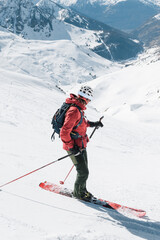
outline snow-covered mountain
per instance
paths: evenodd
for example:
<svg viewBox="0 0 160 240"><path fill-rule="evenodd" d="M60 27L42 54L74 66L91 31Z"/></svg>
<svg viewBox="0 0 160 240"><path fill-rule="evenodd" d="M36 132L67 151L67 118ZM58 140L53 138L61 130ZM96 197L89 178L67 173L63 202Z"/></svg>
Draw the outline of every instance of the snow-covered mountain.
<svg viewBox="0 0 160 240"><path fill-rule="evenodd" d="M109 6L118 4L118 3L127 1L129 0L88 0L85 2L92 4L96 3L96 2L102 5L107 5ZM70 6L79 2L79 0L55 0L53 1L58 2L62 4L63 5ZM139 0L142 2L146 4L153 4L157 6L160 6L160 0ZM81 4L84 4L84 2L85 1L81 0Z"/></svg>
<svg viewBox="0 0 160 240"><path fill-rule="evenodd" d="M147 214L145 218L140 219L123 212L117 212L45 191L39 188L39 183L45 180L59 184L59 180L63 180L73 165L71 160L67 158L2 187L0 193L1 204L0 211L0 235L2 240L108 240L126 240L130 239L139 240L158 240L160 235L159 207L160 197L160 180L159 175L160 163L159 159L160 153L160 80L159 76L160 60L150 61L141 61L128 67L120 68L90 51L79 47L68 40L49 41L23 39L1 28L0 35L0 164L0 185L10 181L58 159L66 154L58 137L52 143L50 139L52 131L50 122L53 114L71 91L76 94L81 82L71 81L77 78L77 73L83 76L87 84L92 86L94 90L94 99L87 107L86 115L89 120L96 121L104 114L104 127L96 131L87 146L90 174L87 184L87 189L96 196L132 207L146 210ZM63 186L73 189L76 173L74 168ZM90 72L100 77L96 79L85 77L85 70L87 76ZM56 87L57 79L61 79L61 91ZM93 129L88 129L89 136ZM59 67L63 61L62 69ZM51 72L55 77L51 78ZM94 71L90 70L93 65Z"/></svg>
<svg viewBox="0 0 160 240"><path fill-rule="evenodd" d="M70 9L67 9L61 6L50 0L41 0L35 5L32 1L28 0L17 1L11 0L4 1L0 0L0 25L5 28L12 32L20 35L26 39L53 40L70 40L76 44L80 46L86 47L92 50L98 54L108 59L113 60L123 60L134 57L143 49L141 44L133 39L128 35L109 26L102 23L86 17L81 15Z"/></svg>
<svg viewBox="0 0 160 240"><path fill-rule="evenodd" d="M134 31L133 32L133 36L137 38L141 41L148 47L152 47L159 46L160 48L160 14L158 14L156 15L150 19L144 24Z"/></svg>
<svg viewBox="0 0 160 240"><path fill-rule="evenodd" d="M72 1L66 0L54 0L57 2L66 6L72 7L74 9L90 17L109 25L116 28L127 32L137 28L150 18L160 12L160 0L86 0L76 0Z"/></svg>

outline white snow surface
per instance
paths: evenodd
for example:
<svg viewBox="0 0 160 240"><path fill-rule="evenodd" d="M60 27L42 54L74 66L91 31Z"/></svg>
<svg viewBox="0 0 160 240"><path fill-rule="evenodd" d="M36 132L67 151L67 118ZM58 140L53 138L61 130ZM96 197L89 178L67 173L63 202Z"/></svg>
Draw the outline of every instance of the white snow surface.
<svg viewBox="0 0 160 240"><path fill-rule="evenodd" d="M160 20L160 14L158 14L155 16L153 17L156 18L158 20Z"/></svg>
<svg viewBox="0 0 160 240"><path fill-rule="evenodd" d="M72 32L74 38L77 43L73 42L69 39L50 41L25 40L13 34L9 33L1 28L3 30L0 34L0 40L1 56L3 60L0 65L9 68L16 68L17 71L25 74L29 74L33 76L42 78L57 85L61 84L67 84L88 81L107 73L114 71L122 67L120 64L117 64L103 58L94 53L86 47L81 46L78 44L84 42L80 35L78 39L78 32ZM84 31L84 39L86 36Z"/></svg>
<svg viewBox="0 0 160 240"><path fill-rule="evenodd" d="M55 141L51 142L50 137L52 133L50 122L53 114L69 94L71 92L76 93L81 84L76 80L79 76L82 82L94 88L94 99L88 106L86 113L88 119L95 122L104 114L103 128L97 130L88 144L88 153L90 174L87 184L88 190L98 197L133 207L146 210L147 217L140 219L121 212L117 212L48 192L39 188L39 183L46 180L57 184L65 178L72 165L71 160L67 158L20 179L1 188L0 195L1 206L0 211L0 235L2 240L120 240L138 240L142 239L153 240L160 240L160 210L159 206L160 198L160 181L159 174L160 164L159 160L160 152L160 81L159 77L160 61L135 64L125 68L118 67L90 52L91 58L85 52L89 50L80 49L67 40L63 41L40 41L36 40L30 41L22 39L4 31L0 31L0 154L0 185L17 178L57 159L67 154L62 148L61 140L57 137ZM65 187L72 189L76 175L75 168L65 183ZM87 66L94 67L93 73L97 75L96 79L85 77L85 70ZM64 64L64 60L69 70L60 70L60 64ZM88 129L89 136L94 129ZM71 64L70 56L75 59Z"/></svg>

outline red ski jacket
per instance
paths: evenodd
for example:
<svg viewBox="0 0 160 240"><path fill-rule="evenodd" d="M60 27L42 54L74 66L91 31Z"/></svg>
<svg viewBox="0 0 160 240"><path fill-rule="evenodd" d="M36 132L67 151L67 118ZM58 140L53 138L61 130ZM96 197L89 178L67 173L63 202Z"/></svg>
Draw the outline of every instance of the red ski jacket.
<svg viewBox="0 0 160 240"><path fill-rule="evenodd" d="M81 148L86 148L89 139L86 133L88 125L89 126L90 126L87 120L85 119L84 114L84 110L86 110L86 106L84 105L79 101L78 100L76 95L72 94L70 94L70 98L68 98L66 99L66 103L71 103L76 105L80 107L83 116L83 120L76 130L72 129L80 122L81 118L81 114L79 110L76 106L71 106L67 112L66 113L65 120L60 132L60 136L63 143L63 149L68 150L76 145L80 147ZM70 135L72 131L73 130L79 133L80 137L77 139L72 139Z"/></svg>

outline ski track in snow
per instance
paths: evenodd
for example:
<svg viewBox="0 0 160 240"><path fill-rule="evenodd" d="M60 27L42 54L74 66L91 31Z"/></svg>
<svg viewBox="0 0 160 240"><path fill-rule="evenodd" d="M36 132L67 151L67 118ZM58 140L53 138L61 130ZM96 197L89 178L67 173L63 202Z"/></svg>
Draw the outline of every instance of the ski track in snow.
<svg viewBox="0 0 160 240"><path fill-rule="evenodd" d="M86 114L91 121L95 121L104 115L104 128L97 130L88 145L90 175L88 181L88 188L95 196L125 205L146 210L147 214L146 218L138 219L128 214L124 214L86 203L47 192L39 188L39 183L45 180L56 183L64 179L72 165L70 159L64 160L49 167L30 175L4 187L0 193L1 208L0 213L0 235L2 240L89 240L126 240L130 239L137 240L143 239L150 240L158 240L160 236L159 205L160 198L159 159L160 150L159 145L160 141L159 86L159 61L151 64L141 63L122 69L113 66L106 76L106 70L102 71L102 58L97 61L95 59L95 66L97 70L100 63L101 77L86 83L94 87L95 99L88 107ZM12 34L1 32L0 73L0 159L0 185L25 174L46 164L66 154L62 149L62 144L58 136L53 144L50 140L52 132L50 125L52 115L71 91L76 93L80 85L72 81L77 72L77 65L72 65L73 78L63 75L63 81L57 86L57 76L61 74L58 67L54 69L55 81L50 74L53 70L53 60L49 59L51 49L46 42L33 41L29 42L30 50L28 50L28 41L14 38ZM66 183L66 187L72 188L77 173L73 170ZM60 66L62 57L61 45L55 41L52 46L56 46L59 57L56 64ZM82 53L65 40L66 48L71 46L75 57ZM88 66L94 63L88 59ZM35 67L33 75L33 58ZM88 129L89 135L93 129ZM42 62L40 56L44 57Z"/></svg>
<svg viewBox="0 0 160 240"><path fill-rule="evenodd" d="M158 238L160 234L160 222L155 222L151 221L146 217L143 219L132 219L130 215L128 216L123 216L125 215L108 209L104 209L103 207L93 205L89 203L84 203L84 205L88 205L86 206L93 208L97 212L99 213L93 214L86 214L82 213L79 211L74 211L67 209L63 208L60 208L54 205L49 204L29 198L9 192L5 191L2 191L5 193L18 198L22 198L24 200L29 201L35 204L42 205L48 208L57 209L60 211L65 212L65 211L70 213L74 215L78 215L89 218L94 220L99 219L95 221L106 223L111 221L112 225L117 225L121 228L125 228L134 235L142 237L142 238L150 240L151 239L158 239ZM19 225L24 228L31 229L32 233L37 231L41 233L42 234L46 233L40 229L37 228L39 227L31 226L23 222L24 221L18 221L15 219L9 219L6 217L2 215L1 218L6 220L4 221L8 222L14 222L14 225ZM85 238L85 234L86 236L88 232L93 232L92 228L85 233L66 237L62 235L60 239L87 239L87 237ZM52 239L59 239L59 236L55 238ZM102 239L105 239L106 236L103 236ZM154 232L154 236L153 238L153 234ZM143 220L146 219L147 221Z"/></svg>

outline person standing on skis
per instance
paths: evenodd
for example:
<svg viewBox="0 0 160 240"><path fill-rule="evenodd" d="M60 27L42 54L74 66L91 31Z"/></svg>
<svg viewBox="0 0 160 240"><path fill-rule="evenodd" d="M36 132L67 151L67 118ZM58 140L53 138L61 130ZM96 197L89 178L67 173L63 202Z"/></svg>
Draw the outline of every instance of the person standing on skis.
<svg viewBox="0 0 160 240"><path fill-rule="evenodd" d="M74 186L73 196L76 198L81 199L89 202L93 195L87 191L86 184L87 179L89 174L88 165L87 153L86 149L89 139L86 133L88 127L104 127L101 121L92 122L87 120L84 115L84 112L88 103L93 99L93 91L91 87L87 86L82 86L78 93L78 96L74 95L75 94L70 94L70 98L65 99L67 104L72 104L68 111L66 113L64 123L61 129L60 134L61 139L63 143L63 147L69 154L73 153L70 157L76 168L77 174L76 180Z"/></svg>

